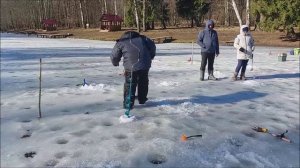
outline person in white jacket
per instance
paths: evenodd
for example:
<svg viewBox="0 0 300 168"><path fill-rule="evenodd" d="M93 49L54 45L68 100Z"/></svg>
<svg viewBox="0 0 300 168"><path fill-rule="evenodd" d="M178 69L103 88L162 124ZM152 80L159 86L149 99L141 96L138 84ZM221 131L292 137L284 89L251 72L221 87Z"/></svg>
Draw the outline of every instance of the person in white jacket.
<svg viewBox="0 0 300 168"><path fill-rule="evenodd" d="M234 75L232 78L233 80L237 80L238 78L239 71L241 70L240 77L241 80L246 80L245 74L247 65L249 60L249 59L253 59L253 55L252 53L254 50L255 49L254 42L253 38L249 31L249 27L246 25L242 25L240 29L240 34L236 37L234 42L234 46L237 50L237 55L238 63L235 70Z"/></svg>

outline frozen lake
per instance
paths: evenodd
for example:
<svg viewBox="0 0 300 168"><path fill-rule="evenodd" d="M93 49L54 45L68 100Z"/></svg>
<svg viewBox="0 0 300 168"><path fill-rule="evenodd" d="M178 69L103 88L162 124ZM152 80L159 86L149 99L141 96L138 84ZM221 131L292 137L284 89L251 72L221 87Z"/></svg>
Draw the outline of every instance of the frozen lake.
<svg viewBox="0 0 300 168"><path fill-rule="evenodd" d="M136 105L131 113L137 117L137 121L121 125L118 119L125 111L122 107L123 85L125 79L122 75L123 67L113 67L109 57L115 42L110 42L75 39L46 39L10 34L1 34L1 167L299 167L299 56L288 55L286 62L279 62L276 55L281 52L289 52L292 48L255 47L253 71L249 71L252 65L250 60L246 75L250 80L232 82L231 78L237 62L235 49L231 46L220 46L220 56L215 59L215 76L220 78L220 81L199 81L200 49L196 44L192 52L192 44L167 43L157 45L157 55L154 59L149 75L150 84L148 97L149 101L144 105ZM287 135L294 143L288 143L266 133L259 133L252 130L252 126L266 127L273 133L279 134L288 130ZM39 57L43 59L42 70L42 119L38 119ZM190 135L201 134L203 138L196 138L183 142L179 140L182 134ZM91 85L83 87L77 85L82 83L84 78ZM188 61L193 52L194 62Z"/></svg>

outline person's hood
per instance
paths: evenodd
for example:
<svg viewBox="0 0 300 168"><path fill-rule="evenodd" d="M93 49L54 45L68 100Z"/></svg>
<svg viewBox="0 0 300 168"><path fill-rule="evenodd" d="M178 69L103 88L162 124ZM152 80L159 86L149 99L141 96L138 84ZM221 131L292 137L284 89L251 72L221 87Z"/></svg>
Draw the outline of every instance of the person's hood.
<svg viewBox="0 0 300 168"><path fill-rule="evenodd" d="M119 39L116 41L131 39L138 37L140 37L140 34L138 32L132 31L128 31L126 32L122 35L120 39Z"/></svg>
<svg viewBox="0 0 300 168"><path fill-rule="evenodd" d="M208 20L206 23L205 29L209 30L209 26L208 28L209 25L214 25L214 24L213 20Z"/></svg>
<svg viewBox="0 0 300 168"><path fill-rule="evenodd" d="M250 30L248 26L246 25L242 25L240 28L240 33L241 35L245 35L243 31L243 27L244 28L248 27L248 33L245 34L248 34Z"/></svg>

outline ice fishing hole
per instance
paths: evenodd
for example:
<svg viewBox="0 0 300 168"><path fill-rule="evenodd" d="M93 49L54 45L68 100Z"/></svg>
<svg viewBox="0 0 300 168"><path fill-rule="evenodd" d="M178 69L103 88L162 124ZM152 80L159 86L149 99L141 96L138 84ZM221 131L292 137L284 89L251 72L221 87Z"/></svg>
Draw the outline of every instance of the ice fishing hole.
<svg viewBox="0 0 300 168"><path fill-rule="evenodd" d="M30 157L31 158L35 157L33 156L36 155L36 152L32 151L34 152L29 152L24 154L25 157L28 158Z"/></svg>
<svg viewBox="0 0 300 168"><path fill-rule="evenodd" d="M150 163L157 165L157 164L161 164L167 161L167 160L166 156L159 154L152 154L148 155L148 158L147 158Z"/></svg>
<svg viewBox="0 0 300 168"><path fill-rule="evenodd" d="M72 79L77 77L74 76L70 76L66 78Z"/></svg>
<svg viewBox="0 0 300 168"><path fill-rule="evenodd" d="M117 139L126 139L128 137L126 135L122 134L118 134L113 136Z"/></svg>
<svg viewBox="0 0 300 168"><path fill-rule="evenodd" d="M108 121L103 121L102 124L104 126L112 126L114 124L112 122Z"/></svg>
<svg viewBox="0 0 300 168"><path fill-rule="evenodd" d="M49 129L52 131L57 131L62 129L62 127L58 126L54 126Z"/></svg>
<svg viewBox="0 0 300 168"><path fill-rule="evenodd" d="M59 139L55 142L58 144L67 144L68 142L68 140L63 139Z"/></svg>
<svg viewBox="0 0 300 168"><path fill-rule="evenodd" d="M67 113L71 111L67 109L63 109L62 112Z"/></svg>
<svg viewBox="0 0 300 168"><path fill-rule="evenodd" d="M30 120L22 120L21 122L24 123L28 123L32 121Z"/></svg>

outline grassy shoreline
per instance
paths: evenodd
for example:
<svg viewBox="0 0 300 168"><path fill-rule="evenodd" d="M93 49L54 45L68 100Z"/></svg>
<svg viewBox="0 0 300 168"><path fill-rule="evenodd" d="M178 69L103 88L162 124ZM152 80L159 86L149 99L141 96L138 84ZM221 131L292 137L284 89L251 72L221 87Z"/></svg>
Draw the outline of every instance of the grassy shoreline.
<svg viewBox="0 0 300 168"><path fill-rule="evenodd" d="M77 28L75 29L61 29L61 30L45 32L41 30L35 32L40 33L57 33L64 34L69 33L74 35L69 37L71 38L86 39L95 40L110 41L114 41L119 38L125 32L129 30L136 30L132 29L127 29L123 28L121 31L111 32L100 32L100 28L91 28L89 29ZM203 28L170 28L166 29L161 29L149 30L145 32L141 32L141 34L145 35L151 38L154 38L166 36L171 36L173 39L172 43L191 43L196 41L199 32L203 30ZM300 48L300 39L294 40L290 40L285 38L285 33L278 31L274 32L252 31L252 34L255 41L255 46L283 47ZM216 27L215 29L218 33L220 45L226 45L226 42L233 42L235 38L239 32L239 27L230 27L226 28L222 27ZM30 31L35 31L34 29Z"/></svg>
<svg viewBox="0 0 300 168"><path fill-rule="evenodd" d="M162 29L150 30L146 32L141 32L141 34L145 35L151 38L166 36L171 36L174 40L171 42L180 43L188 43L195 42L197 38L198 33L203 29L201 28L169 28L167 29ZM254 39L257 46L264 46L285 47L289 47L296 48L300 47L300 41L292 41L282 40L285 36L285 32L271 32L253 31L252 34ZM88 39L95 40L114 41L120 37L124 32L131 29L123 29L122 31L112 32L100 32L98 28L96 29L73 29L59 30L59 32L66 33L71 33L73 34L72 38ZM233 41L237 34L239 34L239 28L237 27L223 28L219 27L221 28L216 28L219 37L220 45L225 45L229 41Z"/></svg>

